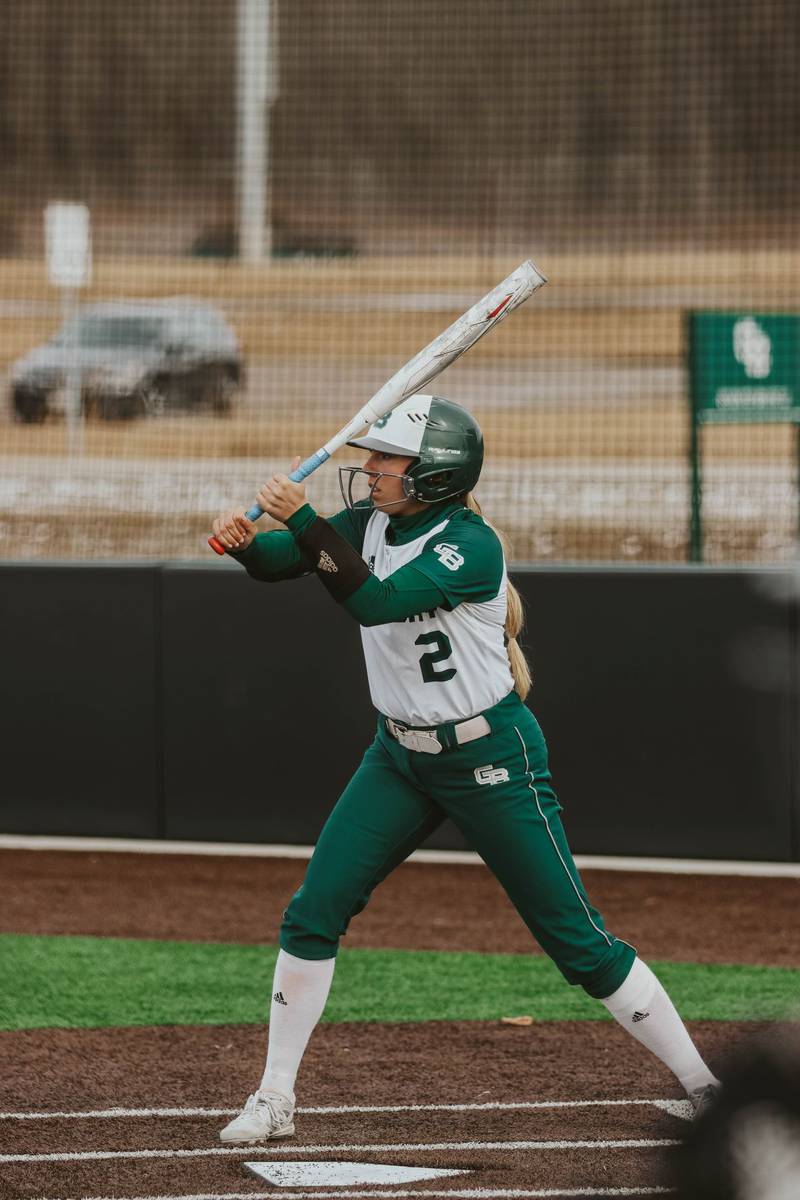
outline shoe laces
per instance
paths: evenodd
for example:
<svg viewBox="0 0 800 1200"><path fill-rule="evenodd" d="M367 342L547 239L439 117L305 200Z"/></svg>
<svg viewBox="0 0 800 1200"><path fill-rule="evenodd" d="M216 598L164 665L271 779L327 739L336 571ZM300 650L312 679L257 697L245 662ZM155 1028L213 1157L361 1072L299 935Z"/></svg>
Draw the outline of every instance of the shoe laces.
<svg viewBox="0 0 800 1200"><path fill-rule="evenodd" d="M249 1097L245 1107L247 1113L253 1112L260 1107L266 1108L272 1121L277 1124L283 1123L289 1116L291 1109L291 1101L279 1093L271 1091L269 1092L256 1092Z"/></svg>

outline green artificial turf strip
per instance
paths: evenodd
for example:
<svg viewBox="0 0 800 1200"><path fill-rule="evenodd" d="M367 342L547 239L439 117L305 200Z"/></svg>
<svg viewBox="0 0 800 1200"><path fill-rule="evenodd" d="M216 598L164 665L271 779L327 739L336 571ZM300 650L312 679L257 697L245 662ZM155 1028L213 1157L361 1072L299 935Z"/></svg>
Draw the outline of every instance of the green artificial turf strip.
<svg viewBox="0 0 800 1200"><path fill-rule="evenodd" d="M0 935L0 1029L93 1027L147 1025L262 1023L267 1018L271 979L277 948L246 945L72 937ZM496 1020L505 1015L531 1014L536 1020L605 1019L607 1011L578 988L567 985L549 960L541 956L393 950L342 949L324 1021ZM797 1016L800 996L800 971L774 967L705 965L667 962L653 965L685 1019L763 1020Z"/></svg>

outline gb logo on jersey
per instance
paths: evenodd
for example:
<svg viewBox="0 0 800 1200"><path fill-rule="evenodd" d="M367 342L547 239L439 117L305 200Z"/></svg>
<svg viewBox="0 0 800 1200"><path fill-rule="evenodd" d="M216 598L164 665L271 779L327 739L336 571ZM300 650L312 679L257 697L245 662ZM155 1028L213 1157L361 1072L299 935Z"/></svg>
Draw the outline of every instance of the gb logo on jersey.
<svg viewBox="0 0 800 1200"><path fill-rule="evenodd" d="M509 782L509 777L508 770L504 768L495 768L491 765L475 768L474 776L478 784L482 784L495 785L502 782Z"/></svg>
<svg viewBox="0 0 800 1200"><path fill-rule="evenodd" d="M458 547L454 545L446 543L440 543L434 546L434 553L436 553L440 562L450 570L455 572L464 562L464 558L458 551Z"/></svg>

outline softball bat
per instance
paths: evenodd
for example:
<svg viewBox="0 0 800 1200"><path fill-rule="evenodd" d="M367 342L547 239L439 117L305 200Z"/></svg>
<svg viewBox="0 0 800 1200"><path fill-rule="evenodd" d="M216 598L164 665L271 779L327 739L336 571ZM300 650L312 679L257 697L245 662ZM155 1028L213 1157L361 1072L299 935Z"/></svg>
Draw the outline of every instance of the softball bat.
<svg viewBox="0 0 800 1200"><path fill-rule="evenodd" d="M348 441L411 395L417 393L544 285L548 280L530 260L526 260L404 365L386 382L343 428L338 431L327 443L304 461L288 477L294 482L300 482L314 472ZM224 547L212 535L207 542L220 556L225 553ZM263 510L256 505L245 514L253 522L263 515Z"/></svg>

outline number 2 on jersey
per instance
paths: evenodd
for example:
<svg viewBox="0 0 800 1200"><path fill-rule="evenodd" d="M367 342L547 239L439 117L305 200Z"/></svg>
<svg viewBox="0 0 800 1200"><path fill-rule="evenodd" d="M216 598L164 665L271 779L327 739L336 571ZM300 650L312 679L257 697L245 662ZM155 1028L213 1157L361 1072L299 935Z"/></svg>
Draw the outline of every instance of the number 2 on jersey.
<svg viewBox="0 0 800 1200"><path fill-rule="evenodd" d="M435 664L445 661L451 657L453 652L449 638L443 633L439 631L432 631L418 636L415 641L414 645L435 645L437 649L423 654L419 660L422 676L424 682L443 682L452 679L458 671L453 667L439 671L435 670Z"/></svg>

